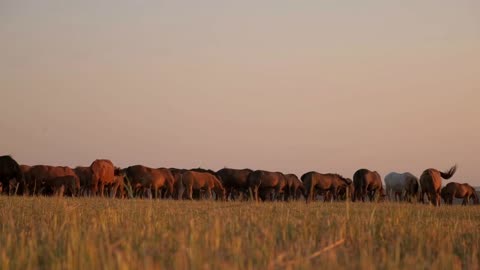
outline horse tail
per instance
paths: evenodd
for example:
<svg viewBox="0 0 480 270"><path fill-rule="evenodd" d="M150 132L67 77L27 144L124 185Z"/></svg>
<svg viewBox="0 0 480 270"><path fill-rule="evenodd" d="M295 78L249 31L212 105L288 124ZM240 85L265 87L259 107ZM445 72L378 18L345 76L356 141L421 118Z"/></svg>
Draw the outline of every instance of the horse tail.
<svg viewBox="0 0 480 270"><path fill-rule="evenodd" d="M304 184L304 194L306 201L306 203L309 203L312 199L314 191L313 178L312 180L313 176L310 172L309 174L302 176L302 180Z"/></svg>
<svg viewBox="0 0 480 270"><path fill-rule="evenodd" d="M474 189L476 188L472 188L473 190L472 196L475 204L480 204L479 197L476 190Z"/></svg>
<svg viewBox="0 0 480 270"><path fill-rule="evenodd" d="M414 183L413 184L413 188L412 192L413 194L411 195L418 196L419 196L420 190L420 184L418 180L417 179L413 179Z"/></svg>
<svg viewBox="0 0 480 270"><path fill-rule="evenodd" d="M442 178L446 180L450 179L455 174L457 169L457 165L455 165L448 170L449 171L444 172L440 172Z"/></svg>
<svg viewBox="0 0 480 270"><path fill-rule="evenodd" d="M183 182L184 174L186 172L180 172L180 176L177 182L176 187L177 199L180 200L183 198L183 194L186 190L186 188Z"/></svg>

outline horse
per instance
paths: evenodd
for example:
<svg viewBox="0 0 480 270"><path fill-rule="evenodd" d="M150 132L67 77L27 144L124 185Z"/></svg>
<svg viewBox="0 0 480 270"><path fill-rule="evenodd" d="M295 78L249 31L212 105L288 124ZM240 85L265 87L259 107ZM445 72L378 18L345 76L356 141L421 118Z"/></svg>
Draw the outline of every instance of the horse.
<svg viewBox="0 0 480 270"><path fill-rule="evenodd" d="M431 168L424 171L420 178L421 192L420 196L419 201L423 203L424 201L424 196L426 193L430 203L433 203L435 206L439 206L441 197L440 193L442 184L442 178L446 180L450 179L455 173L458 167L455 165L445 172L440 172L439 170Z"/></svg>
<svg viewBox="0 0 480 270"><path fill-rule="evenodd" d="M333 196L333 200L336 200L338 193L341 188L346 187L352 183L352 181L337 174L323 174L316 172L311 172L304 174L301 178L304 184L305 190L306 204L312 201L315 195L315 191L319 190L325 192L329 191L332 196Z"/></svg>
<svg viewBox="0 0 480 270"><path fill-rule="evenodd" d="M248 190L248 177L253 171L249 169L238 169L224 168L216 172L222 182L223 185L226 190L226 197L227 199L231 197L232 200L236 200L235 196L238 192L238 194L246 194Z"/></svg>
<svg viewBox="0 0 480 270"><path fill-rule="evenodd" d="M419 190L418 178L412 174L408 172L404 173L399 173L393 172L385 176L385 182L387 195L389 196L390 200L399 200L397 201L407 200L411 201L411 197L417 197Z"/></svg>
<svg viewBox="0 0 480 270"><path fill-rule="evenodd" d="M207 199L212 199L212 190L214 191L217 198L226 201L226 191L219 179L216 175L208 172L202 172L190 170L191 171L186 171L182 174L181 179L182 183L185 187L187 199L192 200L193 198L193 190L206 190Z"/></svg>
<svg viewBox="0 0 480 270"><path fill-rule="evenodd" d="M284 174L280 172L273 172L258 170L249 174L247 181L249 189L251 193L252 199L258 202L260 197L264 201L268 196L273 201L277 199L279 195L286 192L287 199L289 196L289 192L286 178Z"/></svg>
<svg viewBox="0 0 480 270"><path fill-rule="evenodd" d="M472 197L474 204L479 204L479 198L475 190L472 186L467 183L459 184L461 183L451 182L446 185L441 191L441 196L446 204L453 204L453 198L463 198L462 205L467 205Z"/></svg>
<svg viewBox="0 0 480 270"><path fill-rule="evenodd" d="M378 172L365 169L361 169L356 171L353 177L355 195L352 199L352 201L356 201L357 199L361 199L364 203L365 197L368 194L370 201L373 201L378 192L381 197L385 197L384 190L382 184L381 177Z"/></svg>

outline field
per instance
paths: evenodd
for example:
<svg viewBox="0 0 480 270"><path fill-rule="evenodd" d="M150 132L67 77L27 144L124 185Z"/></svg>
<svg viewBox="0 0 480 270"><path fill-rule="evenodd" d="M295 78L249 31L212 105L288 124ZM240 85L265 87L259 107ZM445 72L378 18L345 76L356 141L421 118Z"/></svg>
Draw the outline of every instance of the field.
<svg viewBox="0 0 480 270"><path fill-rule="evenodd" d="M480 207L443 206L439 208L423 205L384 203L314 203L306 206L304 202L278 203L251 203L200 201L179 201L125 200L86 198L0 197L0 269L277 269L338 269L342 268L365 269L478 269L480 264Z"/></svg>

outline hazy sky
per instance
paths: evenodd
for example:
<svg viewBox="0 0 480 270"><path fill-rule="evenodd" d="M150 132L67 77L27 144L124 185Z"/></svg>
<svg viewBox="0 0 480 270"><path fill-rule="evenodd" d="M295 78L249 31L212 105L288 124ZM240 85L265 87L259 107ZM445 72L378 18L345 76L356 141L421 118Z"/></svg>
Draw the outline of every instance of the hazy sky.
<svg viewBox="0 0 480 270"><path fill-rule="evenodd" d="M34 1L0 0L0 154L12 154L21 164L88 165L96 158L109 158L118 166L141 164L156 167L260 168L300 174L310 170L340 173L351 177L355 170L364 167L377 170L383 175L391 171L409 171L419 175L423 169L434 167L443 170L458 162L459 170L453 181L480 184L480 1L441 0L423 1L277 1Z"/></svg>

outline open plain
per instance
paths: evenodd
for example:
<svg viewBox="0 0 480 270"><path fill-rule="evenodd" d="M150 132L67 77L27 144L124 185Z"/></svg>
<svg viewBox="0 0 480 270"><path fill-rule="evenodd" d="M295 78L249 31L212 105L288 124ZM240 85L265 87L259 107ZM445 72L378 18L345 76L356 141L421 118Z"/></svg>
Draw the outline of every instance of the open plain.
<svg viewBox="0 0 480 270"><path fill-rule="evenodd" d="M216 269L331 269L478 269L480 262L480 208L476 206L442 206L438 208L429 205L398 203L357 203L345 202L325 203L317 202L307 205L303 202L272 202L268 203L238 202L192 201L84 198L9 197L1 196L0 201L0 269Z"/></svg>

